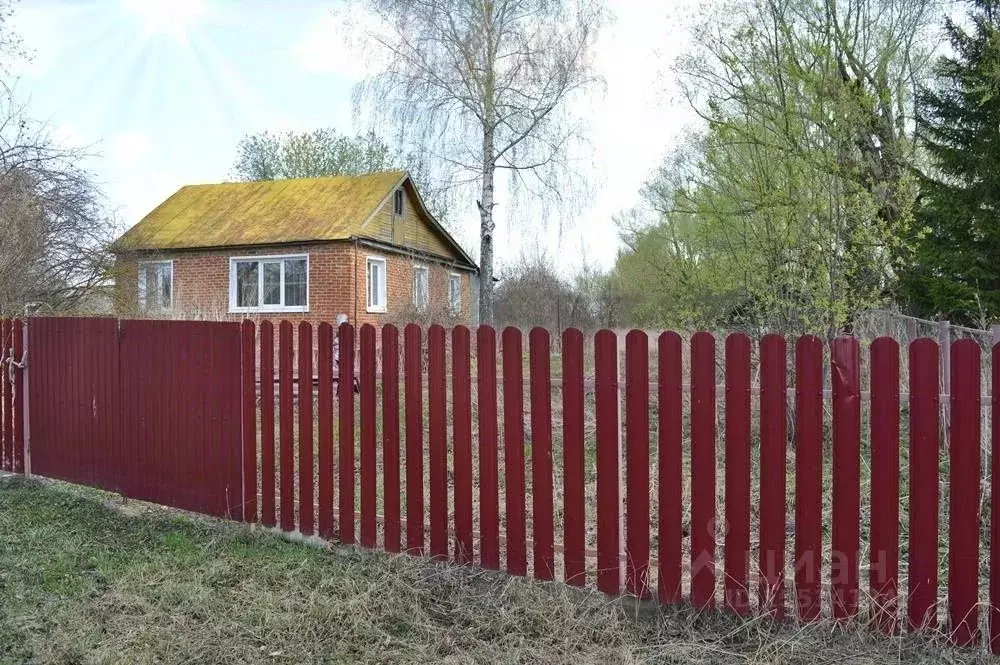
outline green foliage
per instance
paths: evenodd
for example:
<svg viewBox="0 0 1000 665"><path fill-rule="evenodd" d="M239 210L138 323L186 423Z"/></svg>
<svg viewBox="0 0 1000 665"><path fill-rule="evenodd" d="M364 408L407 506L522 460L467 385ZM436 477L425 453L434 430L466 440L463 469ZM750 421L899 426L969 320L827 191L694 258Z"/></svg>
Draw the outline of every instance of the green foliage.
<svg viewBox="0 0 1000 665"><path fill-rule="evenodd" d="M915 260L904 273L902 281L904 302L919 316L942 316L961 323L984 326L1000 315L1000 183L1000 95L1000 2L981 0L972 4L968 30L949 19L945 27L954 54L937 60L934 85L922 90L918 98L918 135L932 166L919 176L921 191L917 231L918 245Z"/></svg>
<svg viewBox="0 0 1000 665"><path fill-rule="evenodd" d="M408 169L431 212L441 221L446 217L449 200L446 192L431 181L425 163L416 155L403 153L393 149L373 132L355 136L342 135L330 127L306 132L273 133L266 131L245 136L238 145L232 175L233 179L246 181L333 176L350 176L383 171Z"/></svg>
<svg viewBox="0 0 1000 665"><path fill-rule="evenodd" d="M697 50L678 64L685 93L707 128L668 159L642 192L642 206L630 216L619 220L628 249L620 255L615 271L632 315L645 325L736 326L765 330L828 332L848 325L857 311L885 304L894 290L897 267L907 257L915 187L907 167L913 155L913 138L904 119L911 101L908 86L923 60L917 37L931 15L928 2L901 3L894 0L743 0L726 8L725 17L711 17L696 37Z"/></svg>

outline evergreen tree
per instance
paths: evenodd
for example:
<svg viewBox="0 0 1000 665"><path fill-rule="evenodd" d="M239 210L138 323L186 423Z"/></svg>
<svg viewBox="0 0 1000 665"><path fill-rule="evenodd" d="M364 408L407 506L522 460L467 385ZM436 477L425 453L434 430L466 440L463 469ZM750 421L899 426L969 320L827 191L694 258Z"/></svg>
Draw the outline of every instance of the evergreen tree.
<svg viewBox="0 0 1000 665"><path fill-rule="evenodd" d="M922 89L917 96L917 134L930 160L929 170L918 175L921 192L916 215L921 236L917 244L913 264L904 271L901 282L903 300L918 316L942 316L954 321L982 326L1000 317L1000 0L974 0L970 5L968 28L948 19L945 28L954 53L937 60L934 86Z"/></svg>

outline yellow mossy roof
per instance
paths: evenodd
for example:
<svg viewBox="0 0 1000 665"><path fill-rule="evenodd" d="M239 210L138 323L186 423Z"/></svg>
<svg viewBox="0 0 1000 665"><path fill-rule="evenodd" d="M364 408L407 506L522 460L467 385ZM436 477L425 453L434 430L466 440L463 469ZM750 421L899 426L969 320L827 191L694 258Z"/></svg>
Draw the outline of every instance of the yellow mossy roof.
<svg viewBox="0 0 1000 665"><path fill-rule="evenodd" d="M154 250L259 245L322 240L343 240L358 234L362 226L389 195L408 176L404 170L349 177L342 176L285 180L193 185L183 187L147 215L114 243L114 251Z"/></svg>

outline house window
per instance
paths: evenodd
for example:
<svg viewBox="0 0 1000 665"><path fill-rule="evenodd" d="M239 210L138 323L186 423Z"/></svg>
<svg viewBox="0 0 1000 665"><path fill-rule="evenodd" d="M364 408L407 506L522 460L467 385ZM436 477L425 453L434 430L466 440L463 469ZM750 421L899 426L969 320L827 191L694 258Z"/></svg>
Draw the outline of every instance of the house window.
<svg viewBox="0 0 1000 665"><path fill-rule="evenodd" d="M414 308L420 311L425 311L429 305L429 271L427 267L423 266L415 266L413 276L413 302Z"/></svg>
<svg viewBox="0 0 1000 665"><path fill-rule="evenodd" d="M372 257L368 257L367 262L367 311L372 312L387 312L386 274L386 260L382 258Z"/></svg>
<svg viewBox="0 0 1000 665"><path fill-rule="evenodd" d="M395 190L393 200L393 211L394 215L398 216L402 216L403 212L403 208L404 194L402 188Z"/></svg>
<svg viewBox="0 0 1000 665"><path fill-rule="evenodd" d="M304 312L308 311L308 257L304 255L289 256L273 256L232 258L230 274L230 310L234 312Z"/></svg>
<svg viewBox="0 0 1000 665"><path fill-rule="evenodd" d="M138 300L140 309L145 312L158 312L169 311L172 307L172 261L158 261L154 262L140 262L138 266Z"/></svg>
<svg viewBox="0 0 1000 665"><path fill-rule="evenodd" d="M461 275L456 273L450 273L448 280L448 298L449 308L452 314L459 314L461 310Z"/></svg>

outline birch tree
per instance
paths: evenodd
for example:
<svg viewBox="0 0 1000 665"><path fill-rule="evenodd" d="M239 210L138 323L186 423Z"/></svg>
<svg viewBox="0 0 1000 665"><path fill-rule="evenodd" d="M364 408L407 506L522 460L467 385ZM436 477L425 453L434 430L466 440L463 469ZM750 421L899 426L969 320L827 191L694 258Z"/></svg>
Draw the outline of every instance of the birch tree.
<svg viewBox="0 0 1000 665"><path fill-rule="evenodd" d="M408 142L437 162L451 184L475 186L480 220L480 322L493 324L494 238L498 172L507 172L511 196L530 195L534 209L549 205L566 206L564 184L574 173L569 159L576 141L582 137L582 125L575 120L572 105L588 87L599 83L592 62L594 41L606 15L601 0L362 0L380 27L369 35L386 66L357 88L356 104L391 123Z"/></svg>

